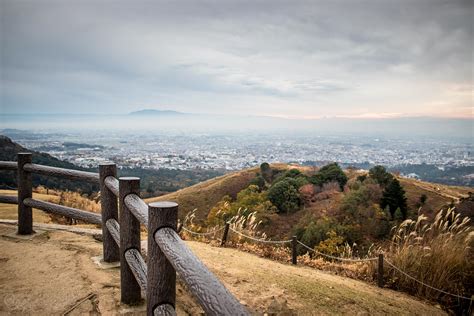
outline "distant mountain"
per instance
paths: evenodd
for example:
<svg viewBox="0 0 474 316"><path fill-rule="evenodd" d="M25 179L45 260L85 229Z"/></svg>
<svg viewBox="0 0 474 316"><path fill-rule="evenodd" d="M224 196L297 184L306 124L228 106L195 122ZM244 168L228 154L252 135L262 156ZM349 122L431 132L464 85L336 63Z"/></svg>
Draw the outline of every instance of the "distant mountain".
<svg viewBox="0 0 474 316"><path fill-rule="evenodd" d="M171 110L161 110L149 109L146 109L142 110L136 111L129 113L129 115L138 116L178 116L187 115L187 113L180 112Z"/></svg>

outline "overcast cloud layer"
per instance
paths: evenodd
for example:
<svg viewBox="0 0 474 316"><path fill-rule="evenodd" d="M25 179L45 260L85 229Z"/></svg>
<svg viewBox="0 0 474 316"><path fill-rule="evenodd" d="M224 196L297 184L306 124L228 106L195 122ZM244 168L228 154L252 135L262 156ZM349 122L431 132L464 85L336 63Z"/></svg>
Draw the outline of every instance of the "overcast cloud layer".
<svg viewBox="0 0 474 316"><path fill-rule="evenodd" d="M170 109L186 112L222 114L267 115L290 117L352 116L373 117L414 116L472 117L473 70L473 1L461 1L297 1L234 1L189 2L177 1L16 1L0 0L1 70L1 113L74 113L109 112L124 113L145 108Z"/></svg>

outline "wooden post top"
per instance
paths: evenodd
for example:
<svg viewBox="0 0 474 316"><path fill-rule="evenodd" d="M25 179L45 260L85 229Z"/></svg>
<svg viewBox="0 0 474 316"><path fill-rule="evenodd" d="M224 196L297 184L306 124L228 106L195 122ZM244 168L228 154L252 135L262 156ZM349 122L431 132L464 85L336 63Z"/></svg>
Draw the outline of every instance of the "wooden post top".
<svg viewBox="0 0 474 316"><path fill-rule="evenodd" d="M138 177L120 177L119 180L122 181L140 181L140 178Z"/></svg>
<svg viewBox="0 0 474 316"><path fill-rule="evenodd" d="M153 202L148 204L150 208L155 209L173 208L178 207L178 204L174 202L168 201L160 201L156 202Z"/></svg>

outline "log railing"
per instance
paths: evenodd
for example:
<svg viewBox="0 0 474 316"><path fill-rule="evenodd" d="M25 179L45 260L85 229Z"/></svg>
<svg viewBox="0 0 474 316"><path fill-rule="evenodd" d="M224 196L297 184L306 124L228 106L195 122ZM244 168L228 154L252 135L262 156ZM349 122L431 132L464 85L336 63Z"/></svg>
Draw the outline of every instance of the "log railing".
<svg viewBox="0 0 474 316"><path fill-rule="evenodd" d="M120 261L121 302L127 304L136 304L140 302L144 293L147 305L147 315L175 315L176 297L176 272L180 275L183 281L208 315L248 315L248 311L238 301L192 252L177 234L178 204L171 202L158 202L147 205L140 197L140 178L124 177L117 179L117 169L115 164L100 164L99 173L95 173L45 166L32 163L32 154L19 152L17 162L0 161L0 170L17 170L18 196L0 195L0 203L18 204L18 234L23 235L33 234L32 208L34 208L102 226L103 238L103 261L108 262ZM92 182L100 185L101 214L55 204L32 198L32 173L48 176L60 177L72 180ZM140 230L142 224L148 231L148 247L146 263L140 251Z"/></svg>

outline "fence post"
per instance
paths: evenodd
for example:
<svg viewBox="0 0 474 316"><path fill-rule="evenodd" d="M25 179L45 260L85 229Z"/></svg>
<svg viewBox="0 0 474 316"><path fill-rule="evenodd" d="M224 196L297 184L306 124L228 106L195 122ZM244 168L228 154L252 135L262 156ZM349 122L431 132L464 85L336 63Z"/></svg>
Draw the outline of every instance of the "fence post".
<svg viewBox="0 0 474 316"><path fill-rule="evenodd" d="M384 281L383 277L384 277L383 273L384 273L383 267L384 261L384 256L381 252L378 257L378 263L377 278L377 282L379 287L383 288L384 286Z"/></svg>
<svg viewBox="0 0 474 316"><path fill-rule="evenodd" d="M291 245L292 243L292 264L295 265L297 264L297 236L292 236L292 240Z"/></svg>
<svg viewBox="0 0 474 316"><path fill-rule="evenodd" d="M32 208L25 205L23 200L27 198L32 198L32 177L31 173L24 170L23 166L28 163L32 162L32 153L18 153L17 158L18 168L17 172L18 192L18 234L23 235L33 234L32 223Z"/></svg>
<svg viewBox="0 0 474 316"><path fill-rule="evenodd" d="M172 228L176 231L177 227L178 213L178 204L171 202L155 202L149 204L148 209L149 216L148 229L147 280L147 315L153 315L156 308L161 305L168 304L175 307L176 297L176 273L173 267L159 247L156 243L154 237L155 233L161 228L166 227Z"/></svg>
<svg viewBox="0 0 474 316"><path fill-rule="evenodd" d="M226 222L222 238L221 242L221 246L224 246L226 242L229 230L230 224Z"/></svg>
<svg viewBox="0 0 474 316"><path fill-rule="evenodd" d="M130 194L135 194L139 195L140 183L140 178L132 177L120 177L119 182L120 222L120 267L121 289L121 302L129 305L138 304L141 300L141 289L126 261L125 255L126 251L133 248L140 251L140 223L130 211L124 201L125 197Z"/></svg>
<svg viewBox="0 0 474 316"><path fill-rule="evenodd" d="M116 177L117 172L116 165L112 163L99 165L100 183L100 195L101 209L102 223L103 245L103 260L106 262L114 262L120 260L119 247L115 242L106 225L107 220L112 219L118 220L118 207L117 198L113 192L105 185L105 179L109 176Z"/></svg>

